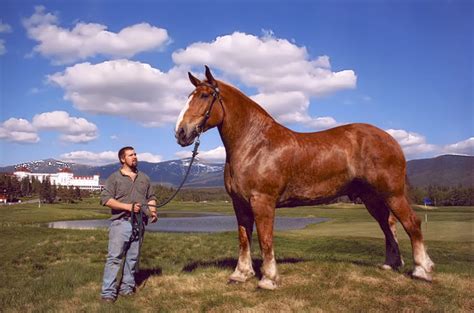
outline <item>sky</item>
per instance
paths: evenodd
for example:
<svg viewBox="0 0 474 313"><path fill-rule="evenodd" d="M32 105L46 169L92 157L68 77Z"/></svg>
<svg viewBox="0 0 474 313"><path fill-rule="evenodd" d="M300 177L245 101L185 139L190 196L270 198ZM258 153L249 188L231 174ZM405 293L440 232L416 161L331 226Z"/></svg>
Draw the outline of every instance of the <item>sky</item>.
<svg viewBox="0 0 474 313"><path fill-rule="evenodd" d="M181 149L174 137L175 123L193 88L188 79L188 71L199 78L204 78L204 64L208 65L216 78L231 83L257 102L279 122L295 131L311 132L356 122L370 123L388 132L400 143L408 160L433 157L444 154L474 155L473 86L474 2L462 0L378 1L372 0L282 1L143 1L48 1L0 0L0 166L49 158L91 165L116 163L118 150L124 146L134 146L140 161L160 162L189 156L193 146ZM226 154L216 128L201 135L200 158L210 162L223 161Z"/></svg>

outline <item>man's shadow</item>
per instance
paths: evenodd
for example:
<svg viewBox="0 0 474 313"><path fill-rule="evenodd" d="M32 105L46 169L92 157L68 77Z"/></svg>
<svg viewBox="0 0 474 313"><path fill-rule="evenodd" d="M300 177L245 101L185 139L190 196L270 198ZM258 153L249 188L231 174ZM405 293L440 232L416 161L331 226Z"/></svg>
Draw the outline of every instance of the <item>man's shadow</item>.
<svg viewBox="0 0 474 313"><path fill-rule="evenodd" d="M214 267L233 270L237 265L237 258L226 258L222 259L208 261L201 261L193 262L188 264L183 267L182 272L190 273L200 268L205 268ZM262 277L261 267L263 262L262 259L252 259L252 265L254 269L255 273L258 278ZM301 258L283 258L275 260L279 264L283 264L288 263L290 264L295 263L304 262L305 260Z"/></svg>

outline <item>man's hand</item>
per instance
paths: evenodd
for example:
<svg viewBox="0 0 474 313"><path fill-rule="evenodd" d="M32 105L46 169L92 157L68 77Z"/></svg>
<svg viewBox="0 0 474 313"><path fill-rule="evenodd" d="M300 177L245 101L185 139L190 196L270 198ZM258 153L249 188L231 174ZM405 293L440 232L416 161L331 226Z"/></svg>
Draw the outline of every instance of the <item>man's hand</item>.
<svg viewBox="0 0 474 313"><path fill-rule="evenodd" d="M151 223L155 223L156 222L158 218L157 213L156 211L151 211Z"/></svg>
<svg viewBox="0 0 474 313"><path fill-rule="evenodd" d="M135 204L131 204L130 212L135 211L133 212L137 213L139 212L141 208L141 204L139 203L133 203Z"/></svg>

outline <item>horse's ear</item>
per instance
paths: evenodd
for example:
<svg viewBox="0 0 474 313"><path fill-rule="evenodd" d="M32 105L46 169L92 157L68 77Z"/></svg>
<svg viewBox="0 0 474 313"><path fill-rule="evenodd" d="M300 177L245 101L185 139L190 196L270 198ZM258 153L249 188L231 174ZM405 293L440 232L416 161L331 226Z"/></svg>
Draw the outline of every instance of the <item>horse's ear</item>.
<svg viewBox="0 0 474 313"><path fill-rule="evenodd" d="M211 72L208 66L206 64L205 66L205 73L208 83L209 83L214 86L218 85L217 84L214 78L211 73Z"/></svg>
<svg viewBox="0 0 474 313"><path fill-rule="evenodd" d="M195 77L189 72L188 71L188 76L192 84L196 87L200 84L201 84L201 81Z"/></svg>

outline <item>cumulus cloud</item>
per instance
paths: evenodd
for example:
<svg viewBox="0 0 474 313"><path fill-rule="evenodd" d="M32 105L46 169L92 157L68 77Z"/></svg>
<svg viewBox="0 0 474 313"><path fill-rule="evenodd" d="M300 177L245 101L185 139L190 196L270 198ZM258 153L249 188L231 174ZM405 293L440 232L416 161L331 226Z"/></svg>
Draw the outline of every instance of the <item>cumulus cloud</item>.
<svg viewBox="0 0 474 313"><path fill-rule="evenodd" d="M60 159L63 161L83 164L96 165L101 165L113 163L118 162L117 152L111 151L106 151L97 153L88 151L75 151L67 153L60 155Z"/></svg>
<svg viewBox="0 0 474 313"><path fill-rule="evenodd" d="M71 117L67 112L61 111L55 111L38 114L34 116L32 122L25 119L11 118L0 124L0 139L13 142L26 143L35 143L39 141L38 131L51 130L56 131L61 133L60 139L65 142L78 143L84 143L95 139L98 137L96 125L82 118Z"/></svg>
<svg viewBox="0 0 474 313"><path fill-rule="evenodd" d="M328 56L321 56L311 60L305 47L301 47L284 39L277 38L267 34L261 37L235 31L234 34L217 37L215 41L208 43L200 42L192 44L186 48L173 53L172 58L176 64L198 65L207 64L220 69L227 75L236 77L249 86L256 87L259 91L264 93L294 91L300 91L309 96L320 96L340 90L356 88L356 76L353 70L345 70L337 72L332 71Z"/></svg>
<svg viewBox="0 0 474 313"><path fill-rule="evenodd" d="M339 125L332 117L313 117L308 114L309 104L309 98L303 93L299 91L291 91L289 92L278 92L267 94L261 93L251 97L254 101L258 103L264 108L281 123L296 123L301 124L311 129L316 130L329 128Z"/></svg>
<svg viewBox="0 0 474 313"><path fill-rule="evenodd" d="M474 155L474 137L471 137L467 139L453 144L447 145L443 147L442 152L448 154L472 155Z"/></svg>
<svg viewBox="0 0 474 313"><path fill-rule="evenodd" d="M8 24L2 22L2 20L0 20L0 33L10 33L12 30L11 26ZM6 54L7 50L5 46L5 41L2 39L0 39L0 55Z"/></svg>
<svg viewBox="0 0 474 313"><path fill-rule="evenodd" d="M236 78L248 86L257 88L258 94L252 97L264 106L279 120L283 122L303 122L308 126L312 126L335 125L328 122L330 118L324 118L324 122L308 115L309 102L311 97L318 97L342 90L355 88L357 79L353 70L332 71L329 56L320 56L311 60L305 47L301 47L285 39L275 38L273 32L267 30L262 37L239 32L228 35L218 37L211 43L202 42L194 43L184 49L174 52L172 56L174 63L182 65L199 65L206 64L219 69L227 76Z"/></svg>
<svg viewBox="0 0 474 313"><path fill-rule="evenodd" d="M54 111L52 112L47 112L35 115L33 118L33 125L39 130L54 130L63 133L60 137L63 141L75 143L83 143L91 141L98 137L98 130L96 125L83 118L71 117L66 111Z"/></svg>
<svg viewBox="0 0 474 313"><path fill-rule="evenodd" d="M401 146L406 156L409 158L426 153L433 152L437 151L439 148L435 145L427 143L425 137L417 133L399 129L389 129L385 131L387 131L390 135L396 139Z"/></svg>
<svg viewBox="0 0 474 313"><path fill-rule="evenodd" d="M5 54L7 51L6 47L5 46L5 41L2 39L0 39L0 56Z"/></svg>
<svg viewBox="0 0 474 313"><path fill-rule="evenodd" d="M120 162L118 160L117 152L115 151L94 152L81 150L82 151L75 151L63 154L59 158L64 161L83 164L96 165L102 165ZM159 155L155 155L151 153L146 152L144 153L138 153L137 157L139 161L143 161L156 163L157 162L161 162L163 158Z"/></svg>
<svg viewBox="0 0 474 313"><path fill-rule="evenodd" d="M59 20L57 15L46 12L45 6L37 6L33 15L23 20L23 24L27 31L29 37L39 43L33 50L44 56L53 60L53 63L60 64L69 63L100 55L116 58L131 57L136 54L144 51L155 50L162 48L167 45L170 41L167 30L153 26L147 23L136 24L125 28L116 33L107 30L107 26L100 24L79 22L71 29L63 28L59 26Z"/></svg>
<svg viewBox="0 0 474 313"><path fill-rule="evenodd" d="M0 33L8 33L12 32L12 29L10 25L2 22L2 20L0 20Z"/></svg>
<svg viewBox="0 0 474 313"><path fill-rule="evenodd" d="M12 142L21 143L36 143L40 140L36 130L30 122L24 119L11 118L0 124L0 140L4 140Z"/></svg>
<svg viewBox="0 0 474 313"><path fill-rule="evenodd" d="M81 63L68 68L63 72L55 73L47 78L50 82L58 85L65 90L65 99L71 101L77 109L91 113L122 116L140 123L146 126L161 126L166 123L175 123L177 116L186 102L187 96L192 89L187 77L187 67L175 67L166 73L147 64L123 59L109 61L97 64Z"/></svg>
<svg viewBox="0 0 474 313"><path fill-rule="evenodd" d="M187 78L187 73L193 65L206 63L219 69L227 76L235 77L250 87L255 87L259 91L251 97L260 104L281 123L298 123L312 129L321 129L339 125L332 117L318 117L309 115L310 97L320 96L344 89L355 88L356 76L352 70L332 72L328 56L321 56L311 60L305 47L300 47L284 39L274 38L272 33L268 32L261 38L251 35L236 32L231 35L223 36L210 43L195 43L173 54L173 59L177 65L166 73L145 63L123 59L112 60L96 64L82 63L69 67L48 77L48 81L61 87L65 92L65 99L72 102L77 109L90 113L121 116L150 127L159 127L169 123L175 123L181 109L186 102L186 96L193 89Z"/></svg>
<svg viewBox="0 0 474 313"><path fill-rule="evenodd" d="M160 155L155 155L151 153L146 152L144 153L139 153L138 152L137 157L139 161L144 161L153 163L157 163L163 161L163 157Z"/></svg>
<svg viewBox="0 0 474 313"><path fill-rule="evenodd" d="M225 160L226 156L225 148L222 146L218 146L217 148L206 151L199 151L199 153L197 157L201 160L207 162L222 162ZM188 158L192 156L192 151L179 151L174 154L179 158Z"/></svg>

